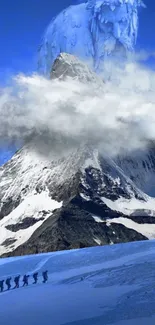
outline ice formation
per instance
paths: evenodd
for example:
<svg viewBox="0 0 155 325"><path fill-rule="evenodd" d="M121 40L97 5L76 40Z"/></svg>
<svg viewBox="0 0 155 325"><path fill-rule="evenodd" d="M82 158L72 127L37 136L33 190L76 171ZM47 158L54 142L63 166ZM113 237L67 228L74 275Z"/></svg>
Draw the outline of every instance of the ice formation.
<svg viewBox="0 0 155 325"><path fill-rule="evenodd" d="M53 62L61 52L73 54L86 61L98 72L106 59L111 58L126 58L127 53L132 52L136 44L138 28L138 8L141 6L145 6L141 0L88 0L88 2L71 6L64 10L56 17L52 20L45 33L39 50L38 70L44 75L49 76Z"/></svg>

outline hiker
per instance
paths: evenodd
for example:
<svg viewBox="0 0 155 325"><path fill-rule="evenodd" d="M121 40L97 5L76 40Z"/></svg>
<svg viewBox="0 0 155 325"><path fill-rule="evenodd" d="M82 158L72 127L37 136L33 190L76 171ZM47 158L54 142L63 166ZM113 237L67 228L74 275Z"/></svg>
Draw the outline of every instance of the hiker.
<svg viewBox="0 0 155 325"><path fill-rule="evenodd" d="M0 283L0 291L3 292L4 288L4 280L1 280Z"/></svg>
<svg viewBox="0 0 155 325"><path fill-rule="evenodd" d="M37 284L38 278L38 272L37 272L33 274L33 278L34 280L33 284Z"/></svg>
<svg viewBox="0 0 155 325"><path fill-rule="evenodd" d="M17 288L19 288L19 285L20 275L16 276L14 279L15 285L14 289Z"/></svg>
<svg viewBox="0 0 155 325"><path fill-rule="evenodd" d="M46 283L48 279L48 274L47 276L48 271L47 270L43 272L42 273L43 279L43 283Z"/></svg>
<svg viewBox="0 0 155 325"><path fill-rule="evenodd" d="M28 281L29 275L24 275L23 278L23 286L28 286Z"/></svg>
<svg viewBox="0 0 155 325"><path fill-rule="evenodd" d="M11 282L10 284L11 280L11 276L10 278L7 278L5 282L8 288L6 289L9 290L10 290L11 286Z"/></svg>

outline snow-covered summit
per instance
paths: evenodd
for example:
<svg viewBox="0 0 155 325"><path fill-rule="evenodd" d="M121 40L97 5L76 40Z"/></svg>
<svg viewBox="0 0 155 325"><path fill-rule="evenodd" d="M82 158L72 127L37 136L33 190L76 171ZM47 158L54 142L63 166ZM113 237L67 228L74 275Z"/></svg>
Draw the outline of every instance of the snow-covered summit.
<svg viewBox="0 0 155 325"><path fill-rule="evenodd" d="M59 78L57 79L62 80L66 78L66 76L72 78L73 80L77 80L84 84L89 83L93 83L98 87L103 87L103 82L100 77L88 67L88 65L83 62L73 55L69 55L66 53L60 53L60 54L54 62L52 67L51 70L50 79L54 79Z"/></svg>

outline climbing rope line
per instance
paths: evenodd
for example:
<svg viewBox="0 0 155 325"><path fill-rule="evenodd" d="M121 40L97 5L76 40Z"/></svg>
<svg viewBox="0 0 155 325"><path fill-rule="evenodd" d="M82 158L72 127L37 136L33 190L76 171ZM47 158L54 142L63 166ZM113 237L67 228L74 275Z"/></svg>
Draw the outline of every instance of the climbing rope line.
<svg viewBox="0 0 155 325"><path fill-rule="evenodd" d="M4 280L0 280L0 292L12 290L10 289L16 289L22 286L20 286L21 275L19 275L14 277L14 286L13 288L11 283L12 281L12 276L6 278L8 279ZM22 279L23 284L22 287L28 286L29 284L29 280L30 276L29 274L25 274ZM46 283L48 279L48 272L47 270L42 272L43 281L41 282ZM39 273L38 272L34 272L32 276L34 281L33 284L37 284L38 282L38 277ZM8 289L4 290L4 282L7 288Z"/></svg>

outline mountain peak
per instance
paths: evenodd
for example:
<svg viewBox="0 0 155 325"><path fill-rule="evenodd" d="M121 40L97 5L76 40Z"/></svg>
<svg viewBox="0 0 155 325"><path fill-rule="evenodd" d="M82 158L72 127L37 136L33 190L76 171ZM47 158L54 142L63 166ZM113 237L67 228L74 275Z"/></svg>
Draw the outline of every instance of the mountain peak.
<svg viewBox="0 0 155 325"><path fill-rule="evenodd" d="M68 77L81 82L84 83L96 83L99 85L103 86L103 82L99 76L95 73L88 67L87 63L85 63L78 58L70 54L64 53L60 53L60 54L55 60L51 70L50 79L54 79L58 78L60 80L64 80Z"/></svg>

